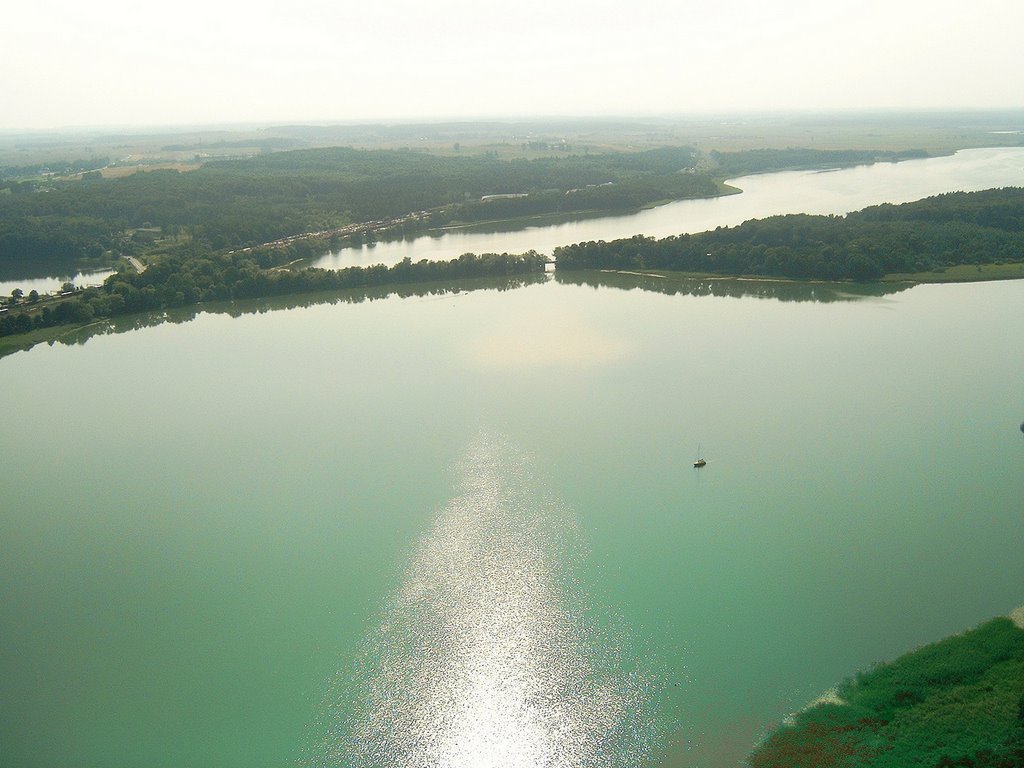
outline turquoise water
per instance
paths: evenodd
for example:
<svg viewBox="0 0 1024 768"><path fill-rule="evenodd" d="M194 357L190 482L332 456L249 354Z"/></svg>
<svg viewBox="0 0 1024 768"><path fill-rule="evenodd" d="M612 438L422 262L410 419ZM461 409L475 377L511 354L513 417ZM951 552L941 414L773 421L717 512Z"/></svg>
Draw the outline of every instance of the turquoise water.
<svg viewBox="0 0 1024 768"><path fill-rule="evenodd" d="M926 286L843 300L827 290L777 292L746 283L724 296L656 293L627 278L592 277L580 282L296 307L237 316L202 311L193 320L30 350L0 360L7 419L1 436L0 597L0 741L11 765L141 766L422 765L735 765L769 726L853 671L1024 604L1023 362L1017 341L1024 336L1024 282ZM699 444L709 465L691 468Z"/></svg>

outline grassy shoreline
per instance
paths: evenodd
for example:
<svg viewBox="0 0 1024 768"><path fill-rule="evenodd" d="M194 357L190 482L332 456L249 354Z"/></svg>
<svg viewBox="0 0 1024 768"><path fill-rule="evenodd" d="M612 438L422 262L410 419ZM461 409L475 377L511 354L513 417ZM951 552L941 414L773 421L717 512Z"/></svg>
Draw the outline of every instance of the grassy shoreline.
<svg viewBox="0 0 1024 768"><path fill-rule="evenodd" d="M995 618L975 628L930 644L858 674L792 717L768 736L750 757L750 768L903 768L910 765L925 768L1018 768L1024 764L1024 632L1018 609L1008 617Z"/></svg>
<svg viewBox="0 0 1024 768"><path fill-rule="evenodd" d="M882 282L943 283L972 282L982 282L1000 280L1024 279L1024 261L1014 263L997 263L949 266L942 271L934 271L915 273L894 273L883 276Z"/></svg>

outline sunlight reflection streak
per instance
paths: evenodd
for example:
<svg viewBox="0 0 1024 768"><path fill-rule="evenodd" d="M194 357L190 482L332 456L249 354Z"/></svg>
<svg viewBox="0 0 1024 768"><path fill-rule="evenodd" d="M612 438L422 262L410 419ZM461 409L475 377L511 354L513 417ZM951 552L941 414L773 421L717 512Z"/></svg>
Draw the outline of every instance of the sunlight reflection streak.
<svg viewBox="0 0 1024 768"><path fill-rule="evenodd" d="M586 605L568 575L577 542L570 512L537 492L527 461L496 436L478 437L459 471L462 492L442 510L418 548L399 591L374 636L368 665L358 682L360 704L356 712L341 713L349 735L336 744L327 758L356 766L520 768L547 766L618 766L634 762L645 753L652 729L648 693L638 680L619 669L614 639L600 634L585 619Z"/></svg>

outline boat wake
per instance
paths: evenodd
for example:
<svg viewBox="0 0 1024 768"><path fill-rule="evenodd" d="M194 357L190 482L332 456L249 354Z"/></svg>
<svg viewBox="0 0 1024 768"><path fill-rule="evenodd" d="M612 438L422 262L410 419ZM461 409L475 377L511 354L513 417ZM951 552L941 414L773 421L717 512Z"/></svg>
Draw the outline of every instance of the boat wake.
<svg viewBox="0 0 1024 768"><path fill-rule="evenodd" d="M341 686L329 710L328 736L317 765L462 768L638 765L649 751L654 733L649 686L637 676L624 673L613 631L599 631L590 619L586 599L569 574L580 549L570 510L538 492L528 461L499 438L484 435L475 441L458 470L461 492L442 510L416 550L399 589L388 606L354 679Z"/></svg>

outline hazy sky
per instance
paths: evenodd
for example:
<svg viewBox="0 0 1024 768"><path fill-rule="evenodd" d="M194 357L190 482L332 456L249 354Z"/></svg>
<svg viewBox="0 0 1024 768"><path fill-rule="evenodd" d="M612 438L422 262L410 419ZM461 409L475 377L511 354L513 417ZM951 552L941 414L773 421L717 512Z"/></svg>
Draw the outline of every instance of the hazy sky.
<svg viewBox="0 0 1024 768"><path fill-rule="evenodd" d="M467 0L279 0L255 3L188 0L165 3L130 0L14 0L4 11L4 41L0 48L0 129L139 124L312 121L509 116L675 114L744 110L975 107L1024 107L1023 1L1011 0L649 0L525 0L498 4Z"/></svg>

